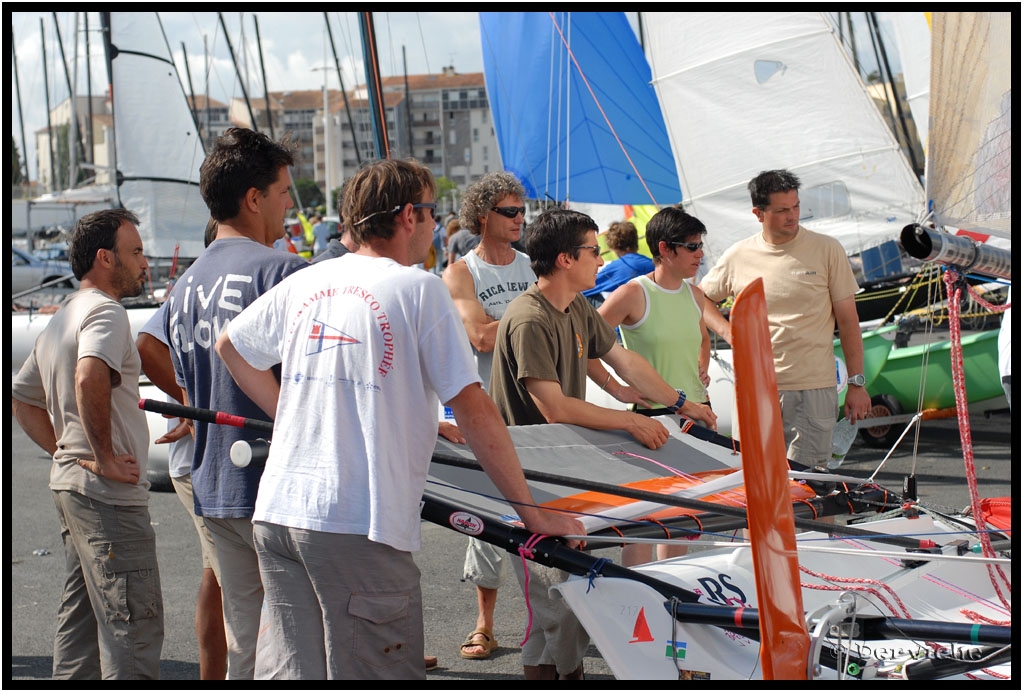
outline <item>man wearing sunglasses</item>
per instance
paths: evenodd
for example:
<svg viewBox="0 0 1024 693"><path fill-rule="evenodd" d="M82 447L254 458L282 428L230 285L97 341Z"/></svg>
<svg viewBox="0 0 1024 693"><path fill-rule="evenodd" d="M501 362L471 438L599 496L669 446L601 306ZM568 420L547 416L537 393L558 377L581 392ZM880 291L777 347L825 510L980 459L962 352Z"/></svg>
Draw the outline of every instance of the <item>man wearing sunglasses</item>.
<svg viewBox="0 0 1024 693"><path fill-rule="evenodd" d="M437 399L452 408L479 463L532 532L557 536L585 533L579 521L535 506L507 429L479 381L459 318L444 285L436 276L410 266L426 259L432 242L435 183L429 169L414 161L384 160L365 165L345 185L343 211L359 249L334 260L316 264L275 286L235 317L217 341L217 351L242 388L277 422L253 517L253 534L267 593L262 624L275 649L258 663L257 677L294 680L333 679L424 679L422 592L413 553L421 548L419 507L437 437ZM280 386L270 370L278 363L282 374Z"/></svg>
<svg viewBox="0 0 1024 693"><path fill-rule="evenodd" d="M511 246L520 239L524 222L524 187L514 175L506 172L495 172L486 175L468 188L463 196L460 217L463 229L480 238L479 244L458 261L446 268L443 277L461 318L477 361L478 371L485 388L489 386L497 326L508 304L536 280L528 256ZM507 552L470 537L465 559L463 578L476 586L478 611L476 626L460 647L460 656L465 659L487 659L499 645L493 635L494 613L498 590L502 582Z"/></svg>
<svg viewBox="0 0 1024 693"><path fill-rule="evenodd" d="M586 379L591 373L591 359L603 359L644 397L715 429L717 416L706 406L689 401L683 392L666 383L641 355L625 350L616 340L614 331L580 292L594 285L597 272L603 264L596 238L597 226L590 217L579 212L559 209L542 212L526 231L526 247L538 281L510 303L498 326L490 391L507 425L528 425L552 423L573 424L599 430L623 430L650 449L659 449L669 439L669 432L660 421L632 412L601 407L586 401ZM582 679L582 660L589 642L588 635L565 604L548 596L547 588L566 579L565 572L530 563L528 593L534 616L531 634L521 653L525 679ZM517 576L525 582L521 567L516 563Z"/></svg>
<svg viewBox="0 0 1024 693"><path fill-rule="evenodd" d="M867 416L872 405L863 380L864 352L854 295L859 288L843 246L831 237L808 230L800 225L799 178L787 170L763 171L748 183L754 214L763 227L760 232L729 247L700 284L706 298L705 318L710 328L731 343L730 324L718 309L719 302L736 295L755 278L763 276L767 310L788 458L812 467L826 465L832 458L832 434L839 414L833 336L837 326L849 377L844 412L851 424Z"/></svg>

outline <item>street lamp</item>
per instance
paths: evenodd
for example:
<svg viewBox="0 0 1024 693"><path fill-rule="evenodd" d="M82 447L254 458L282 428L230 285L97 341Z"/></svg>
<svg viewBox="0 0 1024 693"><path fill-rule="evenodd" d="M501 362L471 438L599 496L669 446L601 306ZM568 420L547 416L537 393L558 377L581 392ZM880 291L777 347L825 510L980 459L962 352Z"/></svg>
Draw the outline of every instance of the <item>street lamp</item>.
<svg viewBox="0 0 1024 693"><path fill-rule="evenodd" d="M325 183L326 216L333 216L335 210L332 189L332 181L330 155L330 138L329 134L330 124L330 117L328 105L328 74L329 66L325 66L312 68L312 71L323 71L324 75L323 98L324 155Z"/></svg>

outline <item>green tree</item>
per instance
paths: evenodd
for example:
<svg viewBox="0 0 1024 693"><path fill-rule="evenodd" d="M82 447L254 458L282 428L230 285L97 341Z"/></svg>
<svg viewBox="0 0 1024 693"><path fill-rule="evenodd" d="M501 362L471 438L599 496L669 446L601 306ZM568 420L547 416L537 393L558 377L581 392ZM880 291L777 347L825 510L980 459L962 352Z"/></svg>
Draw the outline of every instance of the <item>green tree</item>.
<svg viewBox="0 0 1024 693"><path fill-rule="evenodd" d="M324 204L324 195L314 180L306 178L301 178L294 181L294 187L301 200L294 201L299 210L315 207Z"/></svg>
<svg viewBox="0 0 1024 693"><path fill-rule="evenodd" d="M11 160L12 181L12 185L18 185L27 181L27 177L23 171L23 167L24 163L14 138L12 134L11 139L12 162Z"/></svg>
<svg viewBox="0 0 1024 693"><path fill-rule="evenodd" d="M437 188L436 199L438 203L439 211L445 207L447 202L458 199L460 196L457 184L443 176L436 179Z"/></svg>

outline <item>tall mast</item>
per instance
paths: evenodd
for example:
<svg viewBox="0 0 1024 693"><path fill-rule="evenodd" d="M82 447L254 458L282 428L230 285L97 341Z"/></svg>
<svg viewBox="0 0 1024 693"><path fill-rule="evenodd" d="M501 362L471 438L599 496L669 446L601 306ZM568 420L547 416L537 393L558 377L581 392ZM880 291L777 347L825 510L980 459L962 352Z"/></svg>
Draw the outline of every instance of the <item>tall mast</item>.
<svg viewBox="0 0 1024 693"><path fill-rule="evenodd" d="M79 125L76 114L75 90L72 84L68 62L66 58L56 11L52 14L54 21L57 40L69 95L69 101L72 117L71 125L74 129L73 134L69 128L69 139L74 135L74 142L69 142L68 153L72 166L74 176L69 176L68 187L74 187L77 183L77 157L84 158L82 150L82 139ZM75 13L75 21L76 25L75 32L77 37L77 13Z"/></svg>
<svg viewBox="0 0 1024 693"><path fill-rule="evenodd" d="M271 139L275 139L274 133L273 116L269 93L267 86L266 73L258 22L256 15L254 13L253 17L259 58L266 105L268 123Z"/></svg>
<svg viewBox="0 0 1024 693"><path fill-rule="evenodd" d="M20 169L24 161L24 179L26 184L31 182L28 169L27 148L27 144L25 136L24 123L20 90L20 84L18 75L17 62L12 24L8 24L7 38L11 46L17 104L22 145L22 161L18 163Z"/></svg>
<svg viewBox="0 0 1024 693"><path fill-rule="evenodd" d="M324 15L329 39L341 90L345 106L348 122L356 157L357 165L361 165L361 155L352 117L346 90L345 89L339 62L328 15L325 11ZM342 161L342 169L344 169L344 161Z"/></svg>
<svg viewBox="0 0 1024 693"><path fill-rule="evenodd" d="M54 140L54 135L51 117L51 108L48 81L45 30L42 17L40 20L40 27L42 39L42 57L45 99L46 103L46 111L50 166L50 192L56 192L57 187L55 157Z"/></svg>
<svg viewBox="0 0 1024 693"><path fill-rule="evenodd" d="M241 73L229 35L223 18L223 14L218 11L218 18L221 26L224 33L228 48L237 77L238 76L252 126L255 131L259 133L259 129L246 88L245 79Z"/></svg>
<svg viewBox="0 0 1024 693"><path fill-rule="evenodd" d="M381 80L372 12L361 12L360 17L360 28L362 41L367 82L367 91L376 153L378 158L382 160L390 158Z"/></svg>
<svg viewBox="0 0 1024 693"><path fill-rule="evenodd" d="M93 164L95 159L94 134L94 122L91 83L91 63L89 33L89 12L84 12L84 30L86 70L87 112L87 121L88 125L86 135L86 161Z"/></svg>

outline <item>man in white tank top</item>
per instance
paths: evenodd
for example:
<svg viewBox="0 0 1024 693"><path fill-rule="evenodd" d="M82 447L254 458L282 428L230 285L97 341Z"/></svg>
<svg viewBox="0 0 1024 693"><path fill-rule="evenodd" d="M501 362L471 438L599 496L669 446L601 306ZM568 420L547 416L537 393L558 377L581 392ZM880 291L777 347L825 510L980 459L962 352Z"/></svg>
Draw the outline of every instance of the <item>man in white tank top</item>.
<svg viewBox="0 0 1024 693"><path fill-rule="evenodd" d="M524 188L514 175L504 172L493 172L469 187L463 197L459 220L464 228L481 239L475 249L447 267L442 276L461 318L477 360L478 370L485 389L489 388L491 367L498 324L508 304L537 280L528 256L512 247L512 243L520 239L524 223ZM503 581L504 550L470 538L467 550L463 577L477 586L478 612L476 627L466 638L460 649L460 655L467 659L485 659L498 647L493 632L494 611L498 589Z"/></svg>

